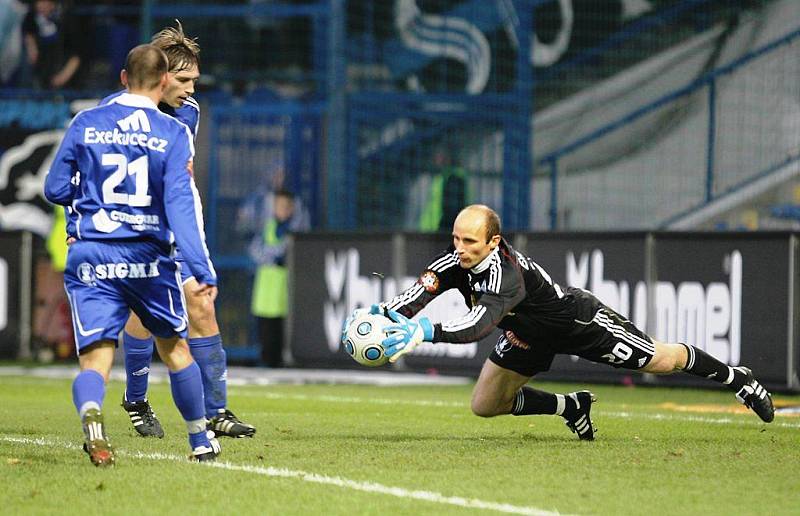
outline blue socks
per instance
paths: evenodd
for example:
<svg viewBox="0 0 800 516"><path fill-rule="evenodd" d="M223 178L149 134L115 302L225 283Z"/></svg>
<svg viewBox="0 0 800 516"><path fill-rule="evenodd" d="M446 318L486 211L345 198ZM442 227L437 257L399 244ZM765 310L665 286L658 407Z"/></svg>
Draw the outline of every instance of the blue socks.
<svg viewBox="0 0 800 516"><path fill-rule="evenodd" d="M123 342L125 357L125 364L127 379L125 395L125 399L129 402L141 401L145 399L148 386L148 381L153 352L154 343L154 339L151 337L147 339L138 339L123 331Z"/></svg>
<svg viewBox="0 0 800 516"><path fill-rule="evenodd" d="M220 334L210 337L190 338L188 342L192 356L200 368L205 399L205 415L210 418L226 407L227 401L227 363L225 351L224 351ZM130 402L145 400L154 344L153 338L138 339L123 331L123 340L125 355L125 364L127 379L125 398Z"/></svg>
<svg viewBox="0 0 800 516"><path fill-rule="evenodd" d="M82 420L87 410L94 408L101 411L105 393L105 384L103 376L97 371L92 369L87 369L80 372L73 381L72 390L74 404Z"/></svg>
<svg viewBox="0 0 800 516"><path fill-rule="evenodd" d="M206 424L203 399L203 385L200 370L196 362L181 370L169 373L172 395L176 406L186 422L190 445L194 449L200 446L210 446L206 431Z"/></svg>
<svg viewBox="0 0 800 516"><path fill-rule="evenodd" d="M210 418L216 415L226 407L227 397L227 388L226 384L227 374L227 367L226 354L222 346L221 336L219 334L211 337L193 338L188 339L191 354L197 363L202 373L203 390L205 397L205 415Z"/></svg>

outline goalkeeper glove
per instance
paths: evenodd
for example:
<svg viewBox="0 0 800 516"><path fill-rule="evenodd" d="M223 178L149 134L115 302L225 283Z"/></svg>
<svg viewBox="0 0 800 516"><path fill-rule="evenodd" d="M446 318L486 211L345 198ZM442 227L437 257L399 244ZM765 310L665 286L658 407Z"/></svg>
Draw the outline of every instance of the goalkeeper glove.
<svg viewBox="0 0 800 516"><path fill-rule="evenodd" d="M388 311L387 316L397 324L384 326L384 332L388 335L381 343L386 355L391 363L395 362L403 355L411 351L421 343L425 341L432 341L434 334L434 330L433 325L428 318L422 317L416 322L395 311Z"/></svg>
<svg viewBox="0 0 800 516"><path fill-rule="evenodd" d="M365 308L359 308L355 309L351 315L347 317L342 326L341 333L341 344L344 345L347 338L346 334L349 327L352 322L355 318L368 313L373 314L382 314L383 310L382 306L378 304L372 304L369 309Z"/></svg>

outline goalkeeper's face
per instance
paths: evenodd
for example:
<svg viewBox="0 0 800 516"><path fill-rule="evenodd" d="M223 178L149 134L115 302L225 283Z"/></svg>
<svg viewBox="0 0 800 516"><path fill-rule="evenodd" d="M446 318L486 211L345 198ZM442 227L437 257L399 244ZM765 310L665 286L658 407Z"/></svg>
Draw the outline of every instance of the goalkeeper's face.
<svg viewBox="0 0 800 516"><path fill-rule="evenodd" d="M459 258L459 263L462 268L469 269L478 265L496 248L500 240L500 235L496 235L491 238L487 238L487 228L485 215L481 211L465 209L455 219L452 235L454 246Z"/></svg>
<svg viewBox="0 0 800 516"><path fill-rule="evenodd" d="M194 94L195 89L195 85L199 77L199 70L197 64L193 64L189 67L175 72L168 72L168 83L162 95L161 101L174 108L178 108L182 106L188 97Z"/></svg>

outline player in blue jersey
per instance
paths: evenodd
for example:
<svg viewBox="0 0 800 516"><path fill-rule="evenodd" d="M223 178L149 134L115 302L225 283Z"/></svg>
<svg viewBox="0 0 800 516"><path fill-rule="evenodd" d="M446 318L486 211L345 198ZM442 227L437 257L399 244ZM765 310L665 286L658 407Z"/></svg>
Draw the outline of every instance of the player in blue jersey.
<svg viewBox="0 0 800 516"><path fill-rule="evenodd" d="M173 399L186 423L194 460L213 460L219 454L219 444L207 435L202 378L185 339L188 325L183 298L214 297L217 277L205 247L200 200L192 177L193 139L187 126L158 110L157 104L168 81L168 62L165 53L154 45L140 45L129 52L121 78L128 91L105 105L83 111L73 119L56 154L45 182L45 196L53 203L71 207L75 240L69 248L65 273L65 288L70 302L81 371L73 382L73 400L82 421L85 438L84 448L95 466L110 466L115 459L104 428L102 410L105 386L113 361L117 338L132 309L156 339L157 350L169 370ZM181 291L177 266L173 257L176 242L182 250L184 260L197 282Z"/></svg>
<svg viewBox="0 0 800 516"><path fill-rule="evenodd" d="M189 344L192 354L200 367L203 379L208 427L219 436L240 437L252 437L256 431L255 427L240 420L227 408L227 362L216 317L213 296L197 297L187 296L187 308L189 316ZM160 100L159 109L187 125L195 138L199 124L199 105L192 96L195 84L199 77L199 47L195 40L185 36L179 21L176 28L168 27L156 34L150 42L165 51L169 61L169 80ZM143 436L163 437L163 430L146 397L153 346L153 337L133 312L123 332L127 385L122 404L137 432ZM180 267L182 283L189 289L198 285L190 270L182 264L182 254L179 247L177 257ZM120 93L105 98L100 104L107 103Z"/></svg>

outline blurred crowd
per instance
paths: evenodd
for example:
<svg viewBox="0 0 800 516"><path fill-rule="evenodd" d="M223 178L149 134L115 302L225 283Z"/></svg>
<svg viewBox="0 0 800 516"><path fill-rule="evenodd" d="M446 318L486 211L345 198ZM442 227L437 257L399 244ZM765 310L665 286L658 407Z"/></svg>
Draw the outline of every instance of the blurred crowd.
<svg viewBox="0 0 800 516"><path fill-rule="evenodd" d="M138 17L134 14L127 15L91 16L80 8L107 5L131 7L130 12L135 13L138 3L132 0L102 1L35 0L24 2L20 0L0 0L0 86L46 90L67 89L103 89L116 86L118 73L128 50L138 42Z"/></svg>
<svg viewBox="0 0 800 516"><path fill-rule="evenodd" d="M0 0L0 88L27 88L41 90L85 90L104 91L119 87L118 76L128 50L142 40L140 20L141 1L135 0ZM206 17L192 18L190 32L199 35L200 43L222 39L231 42L230 46L205 45L203 59L204 81L213 81L218 77L223 83L214 85L238 94L273 83L301 84L312 66L309 20L301 17L285 18L252 16L222 20ZM256 6L272 4L272 0L239 0ZM166 20L150 20L157 25ZM289 0L283 4L301 3Z"/></svg>

